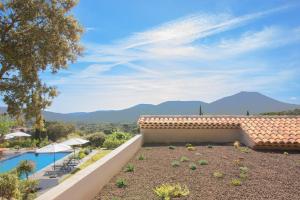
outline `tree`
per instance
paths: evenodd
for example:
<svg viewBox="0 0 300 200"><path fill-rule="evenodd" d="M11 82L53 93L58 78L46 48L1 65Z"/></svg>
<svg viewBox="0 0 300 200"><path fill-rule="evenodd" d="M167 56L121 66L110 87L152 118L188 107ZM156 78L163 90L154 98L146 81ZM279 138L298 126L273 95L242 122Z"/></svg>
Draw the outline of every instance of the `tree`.
<svg viewBox="0 0 300 200"><path fill-rule="evenodd" d="M18 166L17 167L17 171L19 176L23 176L21 175L25 174L27 180L29 175L29 174L34 171L35 167L35 166L34 162L26 160L22 160Z"/></svg>
<svg viewBox="0 0 300 200"><path fill-rule="evenodd" d="M19 199L20 195L20 192L18 187L19 185L19 180L16 174L14 173L2 173L4 174L0 174L0 197L4 199Z"/></svg>
<svg viewBox="0 0 300 200"><path fill-rule="evenodd" d="M202 108L200 104L199 115L203 115Z"/></svg>
<svg viewBox="0 0 300 200"><path fill-rule="evenodd" d="M61 68L66 68L69 61L73 63L82 51L79 41L83 30L73 16L69 14L71 9L76 5L76 0L20 0L16 1L12 0L0 1L0 93L8 107L7 112L20 121L24 118L25 120L34 119L36 131L42 131L44 127L44 122L42 114L42 110L50 106L53 99L57 94L56 88L51 86L47 86L40 78L41 73L49 71L56 74Z"/></svg>
<svg viewBox="0 0 300 200"><path fill-rule="evenodd" d="M249 116L250 114L248 110L247 109L246 115Z"/></svg>
<svg viewBox="0 0 300 200"><path fill-rule="evenodd" d="M105 140L106 136L104 133L100 132L96 132L96 133L91 134L86 137L87 139L88 140L89 140L91 145L95 147L99 147L102 146Z"/></svg>
<svg viewBox="0 0 300 200"><path fill-rule="evenodd" d="M5 134L9 133L10 130L12 126L14 126L15 123L9 116L5 115L0 115L0 142L1 140Z"/></svg>

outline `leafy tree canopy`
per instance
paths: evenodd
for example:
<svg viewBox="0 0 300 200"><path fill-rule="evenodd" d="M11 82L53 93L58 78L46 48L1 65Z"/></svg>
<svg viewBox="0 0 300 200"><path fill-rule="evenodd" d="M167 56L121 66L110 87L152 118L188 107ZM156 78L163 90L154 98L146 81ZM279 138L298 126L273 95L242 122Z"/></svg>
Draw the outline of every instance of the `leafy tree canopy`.
<svg viewBox="0 0 300 200"><path fill-rule="evenodd" d="M9 0L0 0L0 91L4 101L8 107L7 111L10 115L15 117L19 120L26 119L35 119L35 128L42 131L44 124L43 116L41 111L50 105L52 100L57 94L56 87L48 86L39 78L42 72L50 71L54 73L58 72L61 68L66 68L69 61L73 63L82 52L82 48L79 43L80 37L82 33L82 29L74 17L69 14L71 9L77 4L75 0Z"/></svg>
<svg viewBox="0 0 300 200"><path fill-rule="evenodd" d="M5 115L0 115L0 138L2 138L5 134L9 133L10 129L14 124L15 126L15 123L9 116Z"/></svg>

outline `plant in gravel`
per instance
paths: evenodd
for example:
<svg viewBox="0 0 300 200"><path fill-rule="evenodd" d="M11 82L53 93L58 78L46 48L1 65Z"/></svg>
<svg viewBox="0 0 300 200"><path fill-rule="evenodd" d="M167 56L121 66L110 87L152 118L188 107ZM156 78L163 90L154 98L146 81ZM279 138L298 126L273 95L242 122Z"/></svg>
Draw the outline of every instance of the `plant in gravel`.
<svg viewBox="0 0 300 200"><path fill-rule="evenodd" d="M189 166L190 169L192 170L196 170L197 167L195 163L191 163Z"/></svg>
<svg viewBox="0 0 300 200"><path fill-rule="evenodd" d="M188 162L189 160L189 158L185 156L182 156L180 159L181 162Z"/></svg>
<svg viewBox="0 0 300 200"><path fill-rule="evenodd" d="M231 181L231 185L236 186L241 186L241 184L242 184L240 179L232 179Z"/></svg>
<svg viewBox="0 0 300 200"><path fill-rule="evenodd" d="M128 172L133 172L134 170L134 165L132 164L128 164L125 168L125 170L123 171Z"/></svg>
<svg viewBox="0 0 300 200"><path fill-rule="evenodd" d="M152 150L152 148L150 147L146 147L145 150Z"/></svg>
<svg viewBox="0 0 300 200"><path fill-rule="evenodd" d="M248 174L246 173L240 173L239 176L242 180L244 180L248 178Z"/></svg>
<svg viewBox="0 0 300 200"><path fill-rule="evenodd" d="M185 146L187 147L185 148L192 147L193 147L193 145L189 143L188 142Z"/></svg>
<svg viewBox="0 0 300 200"><path fill-rule="evenodd" d="M250 153L250 149L247 147L241 147L239 148L240 152L245 153Z"/></svg>
<svg viewBox="0 0 300 200"><path fill-rule="evenodd" d="M172 150L176 149L175 148L175 146L169 146L168 148Z"/></svg>
<svg viewBox="0 0 300 200"><path fill-rule="evenodd" d="M141 155L138 156L138 160L145 160L145 156L141 154Z"/></svg>
<svg viewBox="0 0 300 200"><path fill-rule="evenodd" d="M173 167L179 167L180 166L180 162L176 160L174 160L174 162L173 160L171 164L172 166Z"/></svg>
<svg viewBox="0 0 300 200"><path fill-rule="evenodd" d="M207 145L207 148L213 148L213 146L211 145Z"/></svg>
<svg viewBox="0 0 300 200"><path fill-rule="evenodd" d="M196 148L194 147L187 147L187 150L192 151L196 151Z"/></svg>
<svg viewBox="0 0 300 200"><path fill-rule="evenodd" d="M243 166L243 164L241 160L239 159L235 159L237 160L233 160L233 164L236 166L240 166L239 167Z"/></svg>
<svg viewBox="0 0 300 200"><path fill-rule="evenodd" d="M208 161L206 160L200 160L197 162L201 165L208 165Z"/></svg>
<svg viewBox="0 0 300 200"><path fill-rule="evenodd" d="M282 153L285 155L286 155L290 154L287 152Z"/></svg>
<svg viewBox="0 0 300 200"><path fill-rule="evenodd" d="M223 178L224 176L225 175L221 172L217 171L216 170L213 174L214 177L217 178Z"/></svg>
<svg viewBox="0 0 300 200"><path fill-rule="evenodd" d="M158 186L153 189L154 193L163 200L170 200L171 198L175 198L188 196L190 192L189 191L188 187L185 184L183 187L179 184L163 184L159 186Z"/></svg>
<svg viewBox="0 0 300 200"><path fill-rule="evenodd" d="M247 167L239 167L240 173L245 173L246 174L249 170L249 168Z"/></svg>
<svg viewBox="0 0 300 200"><path fill-rule="evenodd" d="M127 183L125 179L119 178L118 180L117 178L116 185L118 188L123 188L127 186Z"/></svg>

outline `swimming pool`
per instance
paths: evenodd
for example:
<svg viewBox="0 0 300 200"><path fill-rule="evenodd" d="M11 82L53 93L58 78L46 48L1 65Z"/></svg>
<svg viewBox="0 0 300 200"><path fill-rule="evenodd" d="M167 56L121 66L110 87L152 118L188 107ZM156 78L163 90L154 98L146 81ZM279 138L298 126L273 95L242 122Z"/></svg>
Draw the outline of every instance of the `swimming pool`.
<svg viewBox="0 0 300 200"><path fill-rule="evenodd" d="M29 160L34 162L35 164L35 169L33 173L34 173L49 165L53 163L54 159L52 158L54 158L52 153L46 153L36 154L33 152L28 152L10 158L2 161L0 161L0 173L3 173L11 170L16 167L19 163L20 161L25 160ZM55 155L56 161L64 157L70 153L71 152L58 152L60 153L55 153Z"/></svg>

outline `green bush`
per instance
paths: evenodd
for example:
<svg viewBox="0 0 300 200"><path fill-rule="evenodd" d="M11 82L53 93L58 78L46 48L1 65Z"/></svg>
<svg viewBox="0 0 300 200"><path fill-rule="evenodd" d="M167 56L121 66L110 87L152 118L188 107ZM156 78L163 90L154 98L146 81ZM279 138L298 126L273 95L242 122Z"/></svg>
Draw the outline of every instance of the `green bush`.
<svg viewBox="0 0 300 200"><path fill-rule="evenodd" d="M120 180L119 178L116 182L116 186L119 188L123 188L127 186L127 183L125 179L120 178Z"/></svg>
<svg viewBox="0 0 300 200"><path fill-rule="evenodd" d="M81 159L83 159L86 155L84 151L80 151L78 154L78 158Z"/></svg>
<svg viewBox="0 0 300 200"><path fill-rule="evenodd" d="M103 144L103 147L106 148L111 149L115 148L119 146L125 142L132 137L132 134L128 133L119 132L115 132L107 136Z"/></svg>
<svg viewBox="0 0 300 200"><path fill-rule="evenodd" d="M211 145L207 145L207 148L213 148L213 146Z"/></svg>
<svg viewBox="0 0 300 200"><path fill-rule="evenodd" d="M196 151L196 148L194 147L187 147L187 150L192 151Z"/></svg>
<svg viewBox="0 0 300 200"><path fill-rule="evenodd" d="M86 139L90 141L91 146L95 147L99 147L102 146L105 140L106 136L104 133L100 132L96 132L96 133L91 134L86 137Z"/></svg>
<svg viewBox="0 0 300 200"><path fill-rule="evenodd" d="M21 199L24 200L31 200L35 199L36 195L36 193L38 185L38 181L36 180L23 180L21 181L20 182L19 189L21 193Z"/></svg>
<svg viewBox="0 0 300 200"><path fill-rule="evenodd" d="M19 199L21 194L20 195L19 186L19 181L18 177L16 173L3 173L5 174L0 174L0 197L4 199Z"/></svg>
<svg viewBox="0 0 300 200"><path fill-rule="evenodd" d="M208 165L208 161L206 160L200 160L197 162L201 165Z"/></svg>

